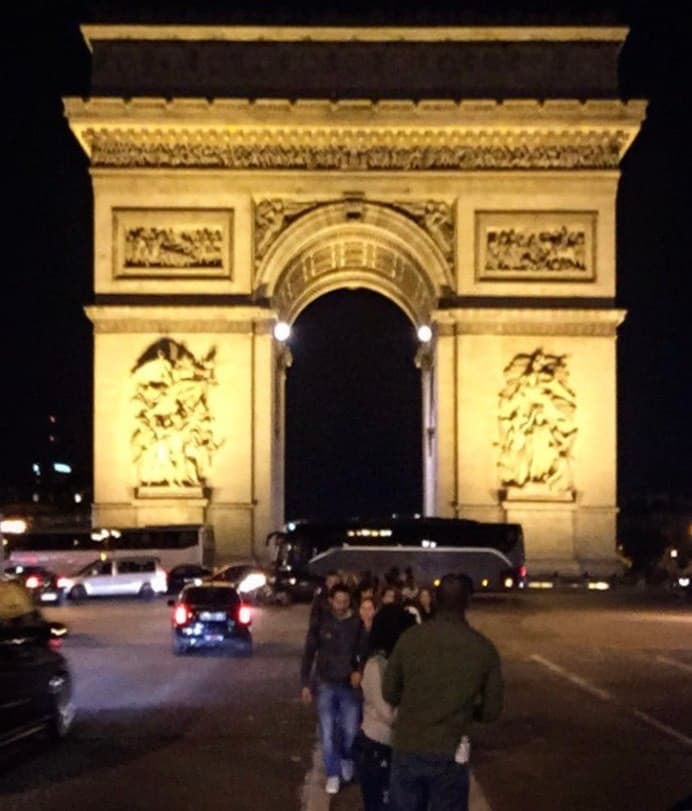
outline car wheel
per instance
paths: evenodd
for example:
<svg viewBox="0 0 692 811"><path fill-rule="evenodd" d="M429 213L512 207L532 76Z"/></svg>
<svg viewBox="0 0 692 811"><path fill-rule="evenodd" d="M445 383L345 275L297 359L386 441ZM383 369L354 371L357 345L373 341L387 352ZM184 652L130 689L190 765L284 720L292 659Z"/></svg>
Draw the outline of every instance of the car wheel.
<svg viewBox="0 0 692 811"><path fill-rule="evenodd" d="M51 708L50 717L47 729L50 738L56 742L62 740L68 733L72 725L75 714L75 708L72 700L70 679L68 675L62 674L51 679L50 686L53 691L51 698Z"/></svg>
<svg viewBox="0 0 692 811"><path fill-rule="evenodd" d="M74 602L81 602L87 598L87 593L85 587L82 585L75 585L71 590L69 594L70 599Z"/></svg>
<svg viewBox="0 0 692 811"><path fill-rule="evenodd" d="M140 589L139 595L142 599L149 600L153 598L154 594L152 587L149 583L143 583Z"/></svg>

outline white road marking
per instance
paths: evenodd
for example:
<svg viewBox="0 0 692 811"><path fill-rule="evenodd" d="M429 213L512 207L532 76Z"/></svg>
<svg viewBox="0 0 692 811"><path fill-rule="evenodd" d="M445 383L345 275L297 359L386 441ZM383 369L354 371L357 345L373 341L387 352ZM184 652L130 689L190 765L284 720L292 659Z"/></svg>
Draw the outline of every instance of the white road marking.
<svg viewBox="0 0 692 811"><path fill-rule="evenodd" d="M656 656L656 660L668 665L675 667L687 672L692 673L692 665L687 664L664 656Z"/></svg>
<svg viewBox="0 0 692 811"><path fill-rule="evenodd" d="M603 700L608 701L613 701L612 695L607 691L597 687L581 677L534 653L530 659L542 665L548 669L560 675L581 688Z"/></svg>
<svg viewBox="0 0 692 811"><path fill-rule="evenodd" d="M671 727L667 726L651 716L635 708L634 715L646 723L660 731L663 732L676 740L692 748L692 738L687 736Z"/></svg>
<svg viewBox="0 0 692 811"><path fill-rule="evenodd" d="M533 654L529 658L570 681L585 690L604 700L610 701L616 704L621 704L610 693L593 685L584 679L537 654ZM668 735L684 745L692 747L692 738L661 722L641 710L635 708L631 710L634 716L660 731ZM692 669L674 660L667 660L668 664L680 665L685 669ZM656 657L664 662L666 657Z"/></svg>

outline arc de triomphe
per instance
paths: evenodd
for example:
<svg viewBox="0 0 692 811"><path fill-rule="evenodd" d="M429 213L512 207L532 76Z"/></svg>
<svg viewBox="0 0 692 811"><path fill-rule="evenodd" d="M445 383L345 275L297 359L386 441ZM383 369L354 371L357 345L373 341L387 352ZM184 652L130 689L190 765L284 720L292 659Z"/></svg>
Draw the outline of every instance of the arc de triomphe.
<svg viewBox="0 0 692 811"><path fill-rule="evenodd" d="M94 302L86 308L94 328L94 522L99 526L210 521L215 527L220 559L263 553L265 536L283 523L284 383L289 351L272 334L277 321L291 322L317 297L342 286L370 288L398 304L416 327L430 325L433 337L418 353L423 385L424 501L426 514L522 522L531 568L612 571L615 558L616 486L616 330L625 313L615 308L615 206L620 160L638 131L645 107L617 100L617 53L627 31L610 28L333 29L94 26L83 29L93 54L92 98L64 100L70 125L90 159L94 201Z"/></svg>

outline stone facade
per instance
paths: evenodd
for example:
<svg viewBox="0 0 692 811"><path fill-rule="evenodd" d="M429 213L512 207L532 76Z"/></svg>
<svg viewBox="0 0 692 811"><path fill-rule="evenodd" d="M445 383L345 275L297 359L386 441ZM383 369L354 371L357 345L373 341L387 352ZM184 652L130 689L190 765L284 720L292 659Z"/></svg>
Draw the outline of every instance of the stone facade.
<svg viewBox="0 0 692 811"><path fill-rule="evenodd" d="M283 522L284 377L291 358L271 334L277 319L291 321L318 296L344 286L369 288L396 302L416 326L431 325L434 340L418 354L424 391L424 501L427 514L522 522L530 568L611 571L615 560L616 472L615 337L624 313L615 309L615 204L619 162L638 130L644 106L612 100L422 101L236 100L116 98L66 99L69 123L92 161L95 235L94 304L87 308L95 330L95 524L209 521L215 525L220 559L263 553L264 537ZM99 32L107 43L123 32Z"/></svg>

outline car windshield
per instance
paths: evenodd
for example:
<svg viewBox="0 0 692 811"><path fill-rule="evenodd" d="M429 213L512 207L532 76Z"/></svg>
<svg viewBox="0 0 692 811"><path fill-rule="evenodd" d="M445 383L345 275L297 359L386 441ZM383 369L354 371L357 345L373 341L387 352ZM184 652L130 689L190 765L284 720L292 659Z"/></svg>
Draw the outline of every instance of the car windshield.
<svg viewBox="0 0 692 811"><path fill-rule="evenodd" d="M186 588L183 598L185 603L190 604L219 605L225 605L237 603L239 600L238 596L234 589L226 588L202 587Z"/></svg>

